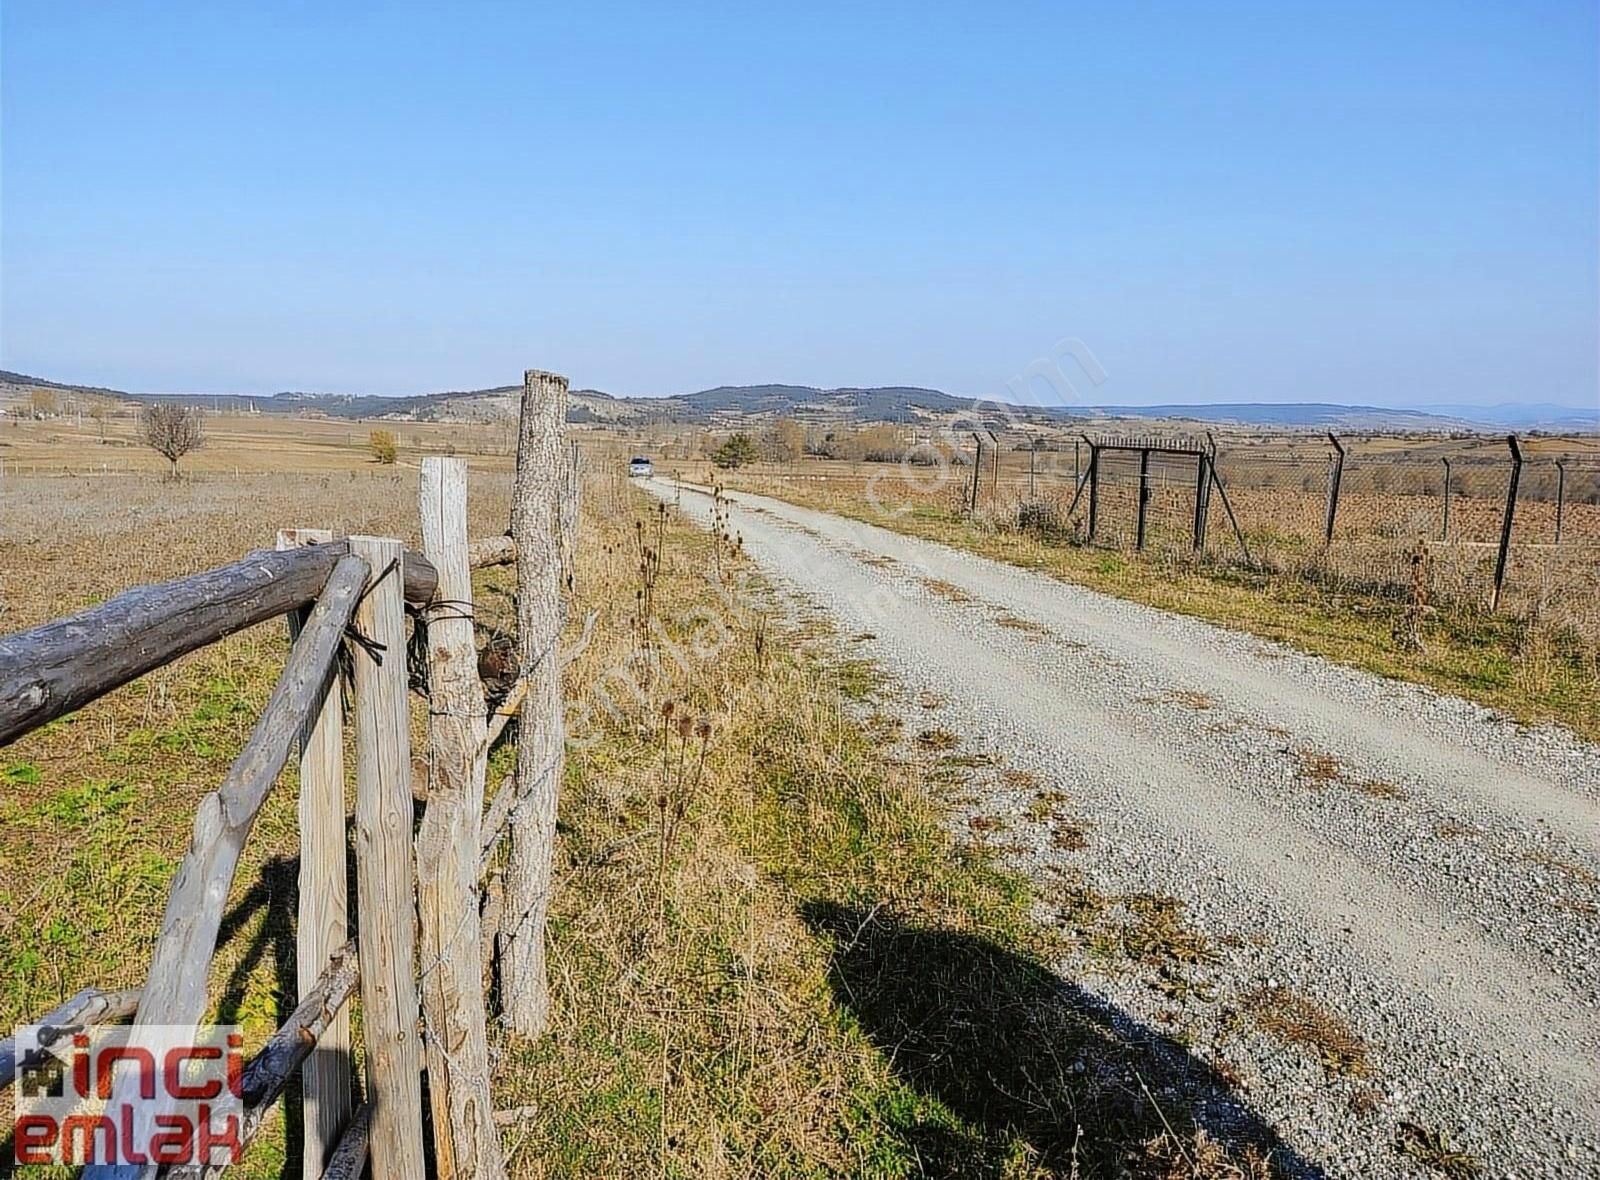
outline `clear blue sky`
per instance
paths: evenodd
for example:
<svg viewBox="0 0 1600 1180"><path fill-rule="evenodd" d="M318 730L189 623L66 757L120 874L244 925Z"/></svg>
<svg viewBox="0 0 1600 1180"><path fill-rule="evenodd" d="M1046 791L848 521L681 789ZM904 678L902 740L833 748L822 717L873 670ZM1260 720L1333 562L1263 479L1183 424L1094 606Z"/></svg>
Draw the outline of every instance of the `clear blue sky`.
<svg viewBox="0 0 1600 1180"><path fill-rule="evenodd" d="M4 0L0 167L0 367L145 391L415 392L508 383L534 365L616 393L676 393L719 383L916 384L988 395L1067 335L1086 340L1110 374L1094 401L1597 402L1600 4L1579 2L902 4L692 6Z"/></svg>

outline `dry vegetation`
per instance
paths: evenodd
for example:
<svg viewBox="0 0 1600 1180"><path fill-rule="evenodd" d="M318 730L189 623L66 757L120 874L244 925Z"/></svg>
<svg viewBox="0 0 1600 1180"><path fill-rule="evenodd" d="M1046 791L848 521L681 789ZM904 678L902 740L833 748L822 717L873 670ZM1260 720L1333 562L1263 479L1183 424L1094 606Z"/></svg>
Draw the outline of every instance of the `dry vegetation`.
<svg viewBox="0 0 1600 1180"><path fill-rule="evenodd" d="M1272 1134L1231 1096L1228 1080L1159 1032L1125 1023L1048 969L1068 942L1132 960L1191 961L1206 953L1168 898L1086 899L1050 933L1033 923L1030 888L957 839L928 756L953 783L982 763L950 754L954 736L927 730L924 756L897 754L898 719L873 711L880 678L839 637L776 613L733 544L646 508L614 479L591 482L571 618L600 612L593 643L567 673L574 741L564 790L552 935L553 1031L533 1047L496 1038L495 1103L519 1114L504 1130L514 1175L1226 1176L1267 1174ZM196 805L236 754L282 665L285 629L269 624L237 635L58 721L0 753L0 851L12 865L56 866L50 873L11 874L0 887L0 1021L26 1018L81 986L137 984ZM351 441L316 451L315 471L160 481L154 475L8 478L0 520L5 630L29 626L139 584L222 563L295 524L416 537L414 471L372 463L356 430ZM218 1017L240 1021L259 1040L292 1004L296 831L292 772L264 809L240 872L212 986ZM509 484L501 457L474 465L473 534L503 529ZM280 1121L248 1157L245 1176L296 1173L294 1124ZM511 572L492 569L479 578L480 613L489 626L510 618ZM291 461L275 425L253 456L262 467ZM1199 1109L1229 1111L1224 1137L1195 1126ZM215 431L195 465L228 455L227 431ZM496 752L491 782L510 760Z"/></svg>
<svg viewBox="0 0 1600 1180"><path fill-rule="evenodd" d="M903 473L896 465L811 462L738 471L724 482L732 489L760 492L970 550L1168 610L1191 614L1387 676L1422 683L1481 702L1527 722L1557 721L1592 739L1600 735L1600 566L1593 556L1600 539L1600 504L1568 501L1561 549L1534 540L1553 528L1553 503L1525 497L1518 502L1518 530L1501 611L1486 609L1495 552L1490 544L1461 539L1473 519L1499 519L1498 501L1455 484L1451 546L1423 542L1424 566L1413 563L1418 537L1438 526L1425 493L1411 501L1425 511L1416 521L1403 521L1407 500L1391 492L1375 492L1353 477L1341 501L1339 536L1331 550L1319 544L1323 494L1272 487L1228 490L1257 561L1240 563L1220 500L1213 496L1207 553L1197 556L1187 548L1193 490L1159 489L1152 506L1149 549L1142 555L1131 552L1132 490L1109 488L1102 508L1105 545L1085 546L1061 507L1055 528L1016 527L1028 475L1007 452L999 492L992 501L986 472L979 514L962 511L967 478L959 467L943 482L924 472ZM1064 477L1039 478L1040 494L1070 501L1071 450ZM1276 474L1283 462L1263 454L1263 469ZM701 474L694 462L683 463L686 480ZM1589 440L1558 440L1566 446L1589 448Z"/></svg>

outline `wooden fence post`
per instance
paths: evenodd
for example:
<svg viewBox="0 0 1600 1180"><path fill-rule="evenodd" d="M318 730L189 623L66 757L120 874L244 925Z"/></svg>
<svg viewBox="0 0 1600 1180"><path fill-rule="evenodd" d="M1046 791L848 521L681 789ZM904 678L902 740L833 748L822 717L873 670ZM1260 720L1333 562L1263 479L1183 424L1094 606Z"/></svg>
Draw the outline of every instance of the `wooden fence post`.
<svg viewBox="0 0 1600 1180"><path fill-rule="evenodd" d="M556 374L531 369L525 373L512 512L512 530L517 549L519 672L526 684L517 747L517 797L511 825L511 848L504 883L504 902L499 934L500 988L508 1023L521 1036L533 1038L545 1031L549 1006L544 940L552 876L552 859L564 743L562 727L558 642L560 626L560 559L557 538L567 379Z"/></svg>
<svg viewBox="0 0 1600 1180"><path fill-rule="evenodd" d="M332 669L300 737L298 820L300 831L296 960L298 999L303 1001L317 985L329 960L348 940L344 764L341 707L336 669ZM307 1059L301 1083L304 1133L302 1169L303 1180L320 1180L326 1161L343 1132L351 1111L350 1024L347 1010L336 1012L320 1039L320 1051ZM333 541L331 529L280 530L276 543L279 550ZM288 616L291 641L298 638L309 610L302 608Z"/></svg>
<svg viewBox="0 0 1600 1180"><path fill-rule="evenodd" d="M189 847L175 873L135 1022L136 1026L195 1027L205 1011L207 978L228 895L243 846L264 801L288 760L292 745L311 717L362 588L368 582L368 565L352 556L341 559L329 578L252 733L217 791L203 798L197 811ZM84 1169L87 1180L131 1180L154 1171L153 1165L97 1164ZM142 1116L148 1128L163 1110L150 1106ZM119 1074L118 1087L139 1081L134 1073ZM399 594L399 577L394 576L395 594Z"/></svg>
<svg viewBox="0 0 1600 1180"><path fill-rule="evenodd" d="M373 1109L371 1151L373 1180L424 1180L414 925L411 785L406 646L400 576L401 543L395 540L357 535L349 539L351 553L364 559L371 568L371 583L354 616L360 642L354 651L356 766L356 834L360 977L364 1041Z"/></svg>
<svg viewBox="0 0 1600 1180"><path fill-rule="evenodd" d="M424 551L439 572L439 594L427 617L428 679L428 799L416 843L427 1060L437 1176L442 1180L502 1180L505 1170L490 1098L478 901L480 831L487 744L484 694L477 672L467 532L467 469L462 459L429 457L422 460L419 497Z"/></svg>

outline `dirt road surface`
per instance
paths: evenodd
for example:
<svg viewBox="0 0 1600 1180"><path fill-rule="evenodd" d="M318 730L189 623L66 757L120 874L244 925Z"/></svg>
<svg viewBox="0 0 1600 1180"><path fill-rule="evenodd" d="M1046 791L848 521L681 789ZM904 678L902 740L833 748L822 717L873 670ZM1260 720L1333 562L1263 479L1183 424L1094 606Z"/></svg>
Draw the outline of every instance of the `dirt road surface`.
<svg viewBox="0 0 1600 1180"><path fill-rule="evenodd" d="M947 730L1016 773L980 776L956 820L989 834L1008 865L1040 878L1069 869L1105 892L1171 894L1219 949L1220 960L1186 974L1178 996L1148 969L1080 955L1057 966L1081 986L1187 1042L1239 1078L1242 1098L1296 1150L1332 1175L1428 1175L1395 1148L1408 1123L1480 1158L1492 1176L1600 1176L1600 749L1556 728L1526 729L1469 702L1337 666L1264 641L921 540L766 498L733 493L730 524L753 559L788 592L826 614L891 676L912 725ZM1364 1071L1330 1069L1315 1044L1292 1044L1262 1027L1261 1012L1301 996L1351 1028L1370 1049ZM655 479L649 489L703 522L711 517L708 496ZM1065 824L1087 839L1060 839Z"/></svg>

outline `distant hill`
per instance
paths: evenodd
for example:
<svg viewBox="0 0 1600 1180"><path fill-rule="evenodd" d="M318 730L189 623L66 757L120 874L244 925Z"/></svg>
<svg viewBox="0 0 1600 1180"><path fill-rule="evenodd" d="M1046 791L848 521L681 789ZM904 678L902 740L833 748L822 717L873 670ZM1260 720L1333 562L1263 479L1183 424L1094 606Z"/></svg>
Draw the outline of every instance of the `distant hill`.
<svg viewBox="0 0 1600 1180"><path fill-rule="evenodd" d="M1500 403L1486 406L1454 405L1431 405L1418 407L1426 412L1515 429L1537 429L1567 431L1600 431L1600 398L1596 404L1585 410L1551 403Z"/></svg>
<svg viewBox="0 0 1600 1180"><path fill-rule="evenodd" d="M1172 403L1144 406L1112 405L1097 408L1096 412L1108 417L1125 418L1153 418L1276 427L1363 430L1436 430L1457 428L1470 425L1467 419L1413 410L1327 403L1222 403L1190 405Z"/></svg>
<svg viewBox="0 0 1600 1180"><path fill-rule="evenodd" d="M1281 429L1428 431L1494 428L1600 431L1600 410L1587 413L1559 406L1515 402L1489 407L1453 406L1401 409L1328 403L1241 403L1069 406L1021 406L968 398L919 387L849 387L829 389L785 384L721 386L682 395L624 398L588 388L570 391L568 421L595 424L677 423L726 427L783 416L816 422L942 423L964 414L995 430L1020 424L1060 428L1098 427L1110 421L1149 420L1229 424ZM37 388L133 401L175 401L211 408L280 414L309 413L341 418L476 422L500 420L515 414L522 387L514 385L397 397L288 391L264 397L226 393L142 394L58 382L0 370L0 397L20 398Z"/></svg>
<svg viewBox="0 0 1600 1180"><path fill-rule="evenodd" d="M128 398L127 394L112 389L90 386L66 384L0 369L0 394L11 392L27 393L35 389L48 389L67 394L79 394L97 397Z"/></svg>

